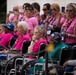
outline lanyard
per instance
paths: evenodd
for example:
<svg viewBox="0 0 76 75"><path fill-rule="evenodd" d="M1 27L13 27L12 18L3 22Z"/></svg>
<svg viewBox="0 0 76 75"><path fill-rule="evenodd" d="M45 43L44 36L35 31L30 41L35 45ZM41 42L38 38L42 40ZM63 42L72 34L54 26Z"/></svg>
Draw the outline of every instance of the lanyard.
<svg viewBox="0 0 76 75"><path fill-rule="evenodd" d="M74 19L74 18L71 19L66 21L66 26L67 24L66 31L68 29Z"/></svg>
<svg viewBox="0 0 76 75"><path fill-rule="evenodd" d="M50 20L50 24L53 25L54 21L55 23L56 18L54 18Z"/></svg>

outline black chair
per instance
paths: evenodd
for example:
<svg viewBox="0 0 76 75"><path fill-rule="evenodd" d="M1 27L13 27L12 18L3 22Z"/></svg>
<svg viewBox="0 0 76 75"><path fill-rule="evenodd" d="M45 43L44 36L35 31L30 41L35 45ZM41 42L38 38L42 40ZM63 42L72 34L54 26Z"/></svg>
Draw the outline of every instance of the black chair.
<svg viewBox="0 0 76 75"><path fill-rule="evenodd" d="M76 75L76 65L74 64L70 66L70 65L68 66L72 67L71 70L72 71L66 71L65 70L64 75ZM76 60L76 46L75 44L72 48L73 53L71 59L72 60Z"/></svg>
<svg viewBox="0 0 76 75"><path fill-rule="evenodd" d="M14 35L12 39L10 41L9 47L11 48L14 44L16 40L18 37L17 35Z"/></svg>
<svg viewBox="0 0 76 75"><path fill-rule="evenodd" d="M38 53L38 58L42 57L41 56L45 57L44 54L45 56L45 52L46 44L42 43L41 43Z"/></svg>
<svg viewBox="0 0 76 75"><path fill-rule="evenodd" d="M30 45L31 41L24 41L23 43L22 50L22 54L28 53L27 52L28 48Z"/></svg>
<svg viewBox="0 0 76 75"><path fill-rule="evenodd" d="M75 44L72 48L73 52L72 59L76 59L76 46Z"/></svg>
<svg viewBox="0 0 76 75"><path fill-rule="evenodd" d="M59 65L62 66L63 66L64 62L68 61L68 60L72 59L73 54L74 50L73 49L69 47L68 48L64 47L66 48L62 48L60 56Z"/></svg>
<svg viewBox="0 0 76 75"><path fill-rule="evenodd" d="M23 66L21 70L21 75L26 74L24 75L28 75L29 69L31 66L37 63L37 60L32 60L30 61L23 65ZM41 44L39 48L38 52L32 54L37 57L37 59L41 57L44 57L45 53L46 44L42 43Z"/></svg>

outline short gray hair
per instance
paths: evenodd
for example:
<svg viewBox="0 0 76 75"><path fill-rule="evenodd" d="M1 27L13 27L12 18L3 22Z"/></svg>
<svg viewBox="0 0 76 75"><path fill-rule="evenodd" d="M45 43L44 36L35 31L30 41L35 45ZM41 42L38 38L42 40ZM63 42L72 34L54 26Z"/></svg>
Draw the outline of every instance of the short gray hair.
<svg viewBox="0 0 76 75"><path fill-rule="evenodd" d="M47 36L46 35L46 31L45 27L39 26L37 26L33 29L37 29L38 31L42 36L43 37Z"/></svg>
<svg viewBox="0 0 76 75"><path fill-rule="evenodd" d="M28 30L28 26L27 22L23 21L19 21L21 22L18 22L17 26L22 26L25 32L26 31Z"/></svg>

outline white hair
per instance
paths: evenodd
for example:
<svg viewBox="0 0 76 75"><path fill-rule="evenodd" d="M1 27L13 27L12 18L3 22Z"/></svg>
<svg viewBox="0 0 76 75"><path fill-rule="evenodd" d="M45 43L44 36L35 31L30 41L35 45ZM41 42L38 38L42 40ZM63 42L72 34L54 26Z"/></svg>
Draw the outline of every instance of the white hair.
<svg viewBox="0 0 76 75"><path fill-rule="evenodd" d="M23 21L19 21L21 22L18 22L17 26L22 26L25 32L26 31L28 30L28 26L27 22Z"/></svg>

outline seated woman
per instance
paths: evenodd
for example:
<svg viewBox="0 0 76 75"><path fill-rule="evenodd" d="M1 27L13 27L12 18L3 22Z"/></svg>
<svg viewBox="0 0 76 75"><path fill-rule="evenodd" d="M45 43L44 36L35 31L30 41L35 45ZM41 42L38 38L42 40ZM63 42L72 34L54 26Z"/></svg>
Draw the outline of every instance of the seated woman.
<svg viewBox="0 0 76 75"><path fill-rule="evenodd" d="M41 43L47 44L47 41L45 37L46 33L46 32L45 28L40 26L36 26L34 29L34 35L32 36L32 40L30 45L28 49L28 53L33 53L38 52L39 49L41 44L43 44ZM32 58L32 56L27 57L30 58Z"/></svg>
<svg viewBox="0 0 76 75"><path fill-rule="evenodd" d="M18 23L17 27L18 25L18 30L17 30L19 34L19 35L14 44L12 48L12 50L20 50L21 52L22 48L22 45L25 40L27 41L31 41L31 39L28 33L27 34L28 29L28 25L25 21L22 21L18 22ZM8 52L8 50L4 50L1 52L6 53Z"/></svg>

